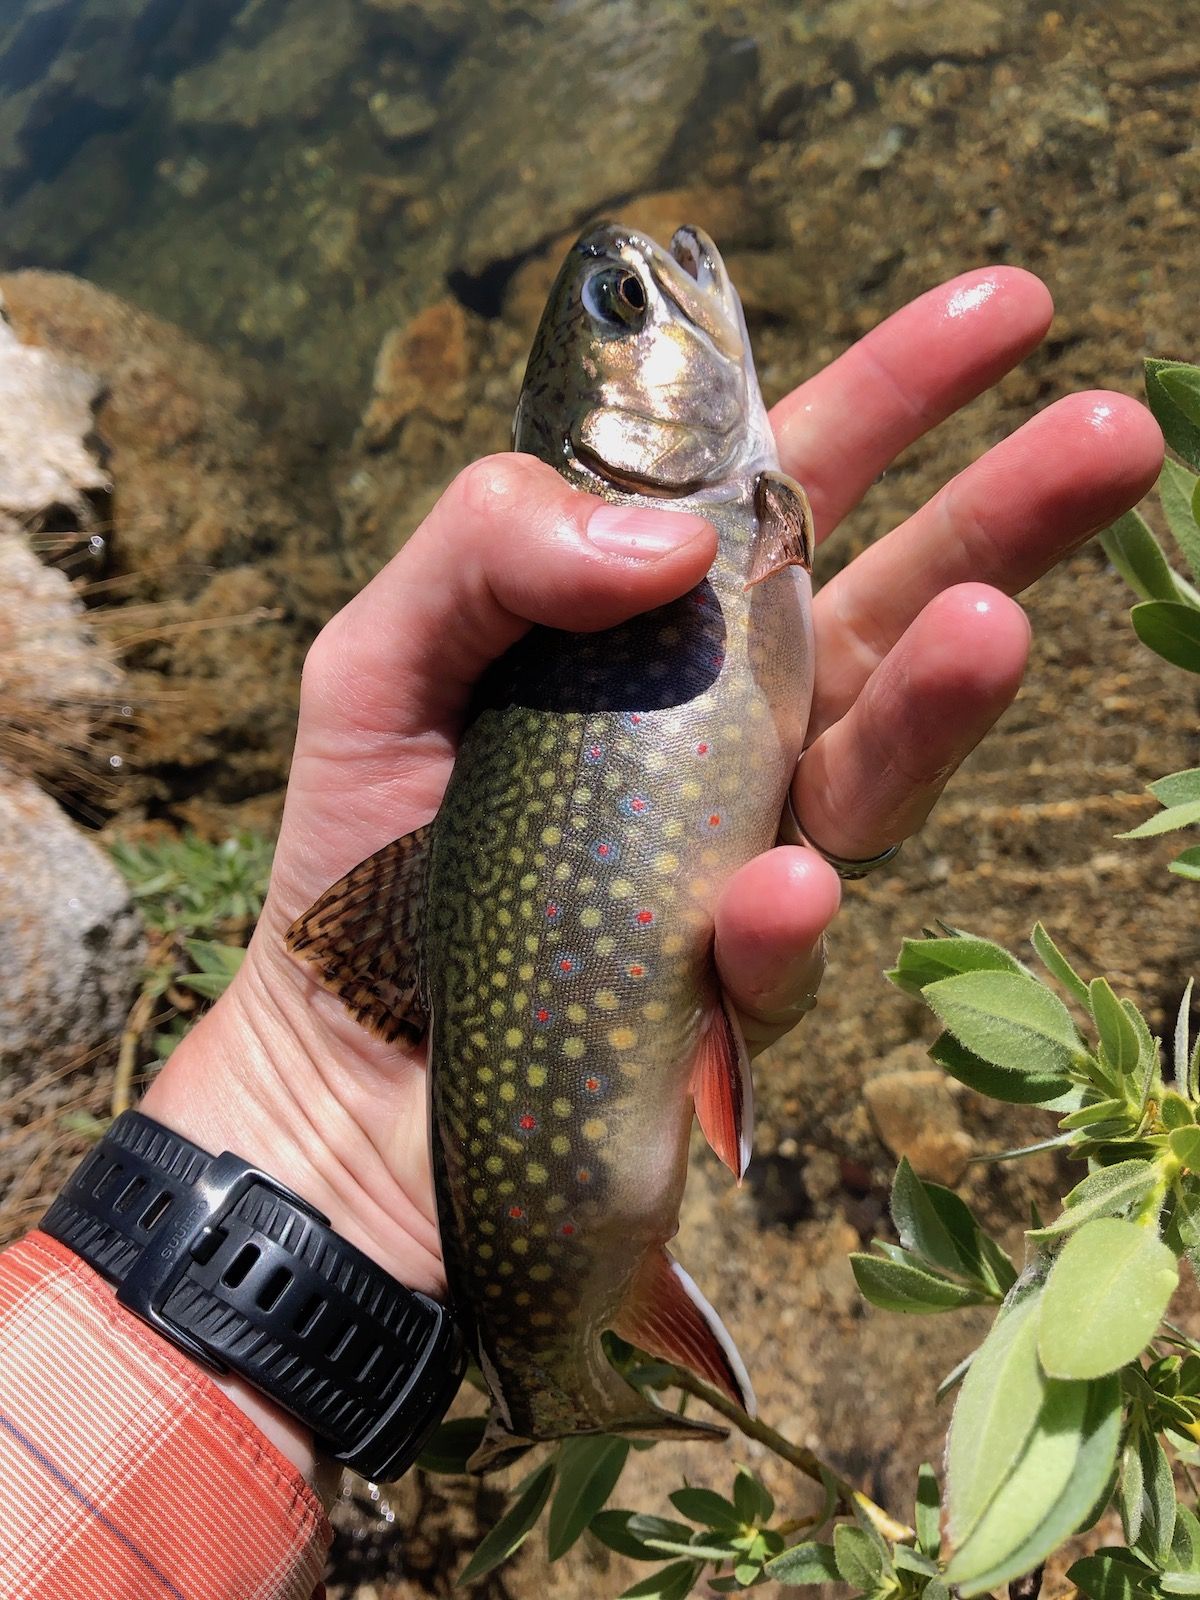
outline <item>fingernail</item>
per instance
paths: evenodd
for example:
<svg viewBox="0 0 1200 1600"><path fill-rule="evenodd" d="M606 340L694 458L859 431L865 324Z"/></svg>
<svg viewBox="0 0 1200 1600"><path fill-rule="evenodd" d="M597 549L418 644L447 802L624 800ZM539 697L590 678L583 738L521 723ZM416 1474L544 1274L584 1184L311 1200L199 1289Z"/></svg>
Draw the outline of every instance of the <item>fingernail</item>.
<svg viewBox="0 0 1200 1600"><path fill-rule="evenodd" d="M587 524L587 537L594 546L605 553L650 560L657 559L690 543L710 526L706 519L689 513L634 506L604 504L593 512Z"/></svg>

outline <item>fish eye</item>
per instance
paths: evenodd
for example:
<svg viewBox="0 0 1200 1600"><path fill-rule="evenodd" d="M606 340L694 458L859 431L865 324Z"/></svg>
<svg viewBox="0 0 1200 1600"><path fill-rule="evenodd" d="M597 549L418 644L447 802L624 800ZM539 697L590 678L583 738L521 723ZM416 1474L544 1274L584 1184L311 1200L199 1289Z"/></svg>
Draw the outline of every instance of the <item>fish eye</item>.
<svg viewBox="0 0 1200 1600"><path fill-rule="evenodd" d="M582 289L582 299L585 308L594 320L609 328L635 329L641 325L647 308L647 298L645 288L639 276L628 268L608 266L592 273L584 282Z"/></svg>

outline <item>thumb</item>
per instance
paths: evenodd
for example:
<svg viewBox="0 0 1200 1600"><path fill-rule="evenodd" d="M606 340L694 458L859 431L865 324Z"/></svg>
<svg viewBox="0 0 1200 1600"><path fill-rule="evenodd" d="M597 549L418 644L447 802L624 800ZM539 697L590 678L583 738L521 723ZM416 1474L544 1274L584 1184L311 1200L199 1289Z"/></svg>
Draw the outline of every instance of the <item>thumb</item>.
<svg viewBox="0 0 1200 1600"><path fill-rule="evenodd" d="M701 581L716 555L716 535L710 523L689 513L658 507L617 506L571 488L551 467L526 455L506 454L483 458L460 473L401 552L323 630L306 660L297 755L334 736L341 748L357 735L410 738L455 732L479 675L533 624L575 631L601 630L677 598Z"/></svg>

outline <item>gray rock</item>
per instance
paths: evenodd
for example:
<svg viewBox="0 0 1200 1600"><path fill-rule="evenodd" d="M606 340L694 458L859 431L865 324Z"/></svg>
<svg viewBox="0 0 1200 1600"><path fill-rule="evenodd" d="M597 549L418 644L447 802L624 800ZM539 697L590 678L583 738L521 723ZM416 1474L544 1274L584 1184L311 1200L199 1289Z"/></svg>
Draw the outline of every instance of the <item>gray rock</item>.
<svg viewBox="0 0 1200 1600"><path fill-rule="evenodd" d="M141 919L119 874L100 847L65 817L55 802L28 780L0 778L0 1076L33 1074L64 1064L119 1035L137 990L145 948Z"/></svg>

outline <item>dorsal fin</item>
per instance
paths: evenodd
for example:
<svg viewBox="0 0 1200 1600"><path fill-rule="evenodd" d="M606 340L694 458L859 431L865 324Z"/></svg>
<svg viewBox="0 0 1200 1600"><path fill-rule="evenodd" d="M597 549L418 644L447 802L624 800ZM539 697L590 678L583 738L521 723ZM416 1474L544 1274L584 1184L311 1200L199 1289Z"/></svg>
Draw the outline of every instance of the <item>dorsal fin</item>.
<svg viewBox="0 0 1200 1600"><path fill-rule="evenodd" d="M815 546L815 533L812 513L806 492L793 478L778 471L765 471L759 475L755 488L755 508L758 526L750 574L745 585L747 590L790 565L798 565L811 573Z"/></svg>
<svg viewBox="0 0 1200 1600"><path fill-rule="evenodd" d="M416 1043L428 1029L428 1014L424 991L420 934L425 912L429 848L433 827L432 822L388 844L352 869L287 930L286 943L291 954L313 965L316 977L370 1030L390 1043L400 1038Z"/></svg>

